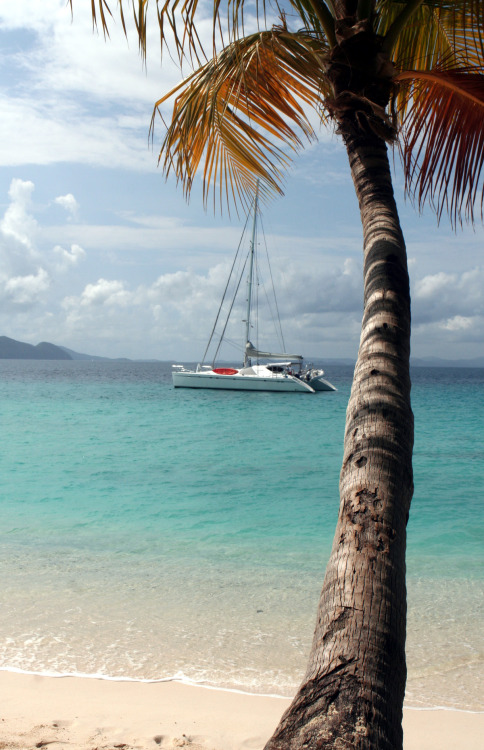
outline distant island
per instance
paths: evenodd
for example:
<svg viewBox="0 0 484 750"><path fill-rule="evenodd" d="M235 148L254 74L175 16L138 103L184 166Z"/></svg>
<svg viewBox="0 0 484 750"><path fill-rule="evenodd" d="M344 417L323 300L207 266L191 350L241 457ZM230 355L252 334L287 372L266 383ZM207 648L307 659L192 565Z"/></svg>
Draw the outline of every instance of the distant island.
<svg viewBox="0 0 484 750"><path fill-rule="evenodd" d="M55 345L48 342L42 342L34 346L30 344L12 339L5 336L0 336L0 359L52 360L108 360L111 358L79 353L65 347ZM130 361L124 359L115 361Z"/></svg>
<svg viewBox="0 0 484 750"><path fill-rule="evenodd" d="M154 359L132 360L128 358L113 358L80 353L66 347L60 346L47 342L42 342L34 346L30 344L14 340L5 336L0 336L0 359L54 360L116 361L120 362L125 361L161 362ZM433 357L419 358L411 358L411 367L455 367L484 368L484 356L471 359L451 360ZM350 358L332 358L328 357L323 359L307 357L307 359L323 366L355 366L355 360ZM181 359L184 363L189 360Z"/></svg>
<svg viewBox="0 0 484 750"><path fill-rule="evenodd" d="M59 360L70 360L74 358L64 349L48 342L42 342L34 346L28 343L20 342L4 336L0 336L0 359Z"/></svg>

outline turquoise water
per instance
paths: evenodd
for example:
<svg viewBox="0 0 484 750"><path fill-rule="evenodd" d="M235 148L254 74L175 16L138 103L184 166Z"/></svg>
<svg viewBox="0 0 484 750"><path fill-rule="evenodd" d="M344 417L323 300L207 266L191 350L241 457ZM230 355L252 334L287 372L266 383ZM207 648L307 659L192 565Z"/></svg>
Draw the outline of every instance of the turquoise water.
<svg viewBox="0 0 484 750"><path fill-rule="evenodd" d="M0 363L0 420L2 427L0 473L2 602L0 667L47 673L91 674L131 679L187 679L240 690L291 695L302 677L313 630L319 592L338 513L338 485L345 414L352 374L351 368L328 368L327 375L339 392L307 395L173 390L168 364L4 361ZM484 667L482 628L484 580L483 455L484 370L414 369L412 399L416 419L415 494L409 525L408 568L409 627L407 704L418 706L438 705L481 710Z"/></svg>

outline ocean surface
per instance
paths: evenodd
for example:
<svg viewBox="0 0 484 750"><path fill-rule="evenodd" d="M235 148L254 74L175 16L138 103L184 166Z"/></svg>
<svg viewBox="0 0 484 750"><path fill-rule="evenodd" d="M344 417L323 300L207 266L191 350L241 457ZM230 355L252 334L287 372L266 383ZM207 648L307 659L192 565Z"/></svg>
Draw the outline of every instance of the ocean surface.
<svg viewBox="0 0 484 750"><path fill-rule="evenodd" d="M4 361L0 361L0 567L1 573L0 668L48 674L76 674L140 680L183 679L219 687L267 694L292 695L303 676L311 641L319 593L337 519L339 478L345 414L353 370L348 367L327 367L327 376L339 392L313 395L173 390L170 366L166 363ZM408 706L484 710L484 480L484 369L414 368L412 398L416 421L415 492L408 529Z"/></svg>

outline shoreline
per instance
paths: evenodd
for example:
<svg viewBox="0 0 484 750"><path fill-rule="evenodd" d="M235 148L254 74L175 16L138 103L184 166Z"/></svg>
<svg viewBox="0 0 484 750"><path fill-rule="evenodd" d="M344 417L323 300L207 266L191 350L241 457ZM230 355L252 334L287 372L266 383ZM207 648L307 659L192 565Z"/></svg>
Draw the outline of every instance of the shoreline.
<svg viewBox="0 0 484 750"><path fill-rule="evenodd" d="M4 750L28 750L52 743L57 747L72 750L111 749L117 746L127 750L148 750L184 747L194 750L262 750L291 699L239 692L175 681L142 682L71 676L56 677L2 670L0 674L0 692L3 696L0 717L0 747ZM404 750L455 750L458 746L469 750L480 750L484 733L484 713L453 709L404 707Z"/></svg>
<svg viewBox="0 0 484 750"><path fill-rule="evenodd" d="M28 677L36 677L57 680L67 679L80 680L96 680L100 682L137 684L142 685L155 685L169 683L184 685L202 690L206 690L265 699L272 699L290 702L293 697L274 693L261 693L240 689L213 685L209 683L197 682L179 673L170 677L160 678L137 678L125 676L114 676L99 674L69 673L62 673L43 671L30 671L15 667L0 667L0 685L2 673L21 675ZM469 714L484 715L484 709L459 708L454 706L436 705L419 706L408 704L404 701L404 711L445 711Z"/></svg>

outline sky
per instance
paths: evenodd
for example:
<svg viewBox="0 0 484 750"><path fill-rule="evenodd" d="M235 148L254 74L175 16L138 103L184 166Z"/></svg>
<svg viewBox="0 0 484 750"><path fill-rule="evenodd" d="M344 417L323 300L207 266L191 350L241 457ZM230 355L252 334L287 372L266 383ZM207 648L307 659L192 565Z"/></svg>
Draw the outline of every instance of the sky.
<svg viewBox="0 0 484 750"><path fill-rule="evenodd" d="M203 207L200 178L196 178L189 203L171 175L167 180L158 166L158 151L164 134L161 120L150 143L149 128L154 102L180 80L181 73L167 54L161 64L154 22L149 40L147 66L143 66L132 27L126 41L116 17L108 40L92 30L89 0L74 0L74 19L65 0L18 0L0 5L0 335L35 344L45 341L97 356L187 361L198 361L205 349L246 217ZM362 230L345 152L336 135L320 129L318 140L296 155L284 181L284 194L264 206L263 218L287 349L312 358L356 358L362 313ZM484 273L482 225L454 232L445 218L439 226L430 208L419 214L405 197L398 153L394 153L394 186L409 258L412 301L412 355L460 359L484 354ZM209 19L200 30L209 39ZM238 323L243 335L242 311Z"/></svg>

